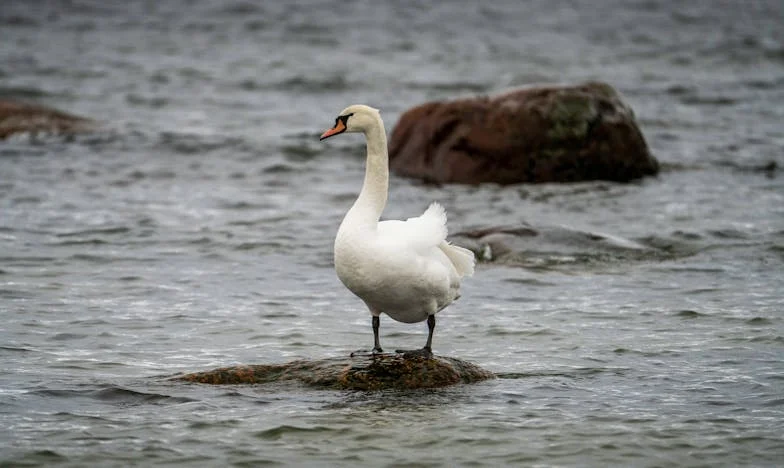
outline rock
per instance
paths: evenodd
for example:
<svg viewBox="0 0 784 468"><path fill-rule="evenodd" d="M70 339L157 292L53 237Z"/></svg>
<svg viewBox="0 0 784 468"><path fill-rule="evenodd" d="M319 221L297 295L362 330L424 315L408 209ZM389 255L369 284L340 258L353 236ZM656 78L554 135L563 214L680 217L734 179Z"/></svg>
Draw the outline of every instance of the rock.
<svg viewBox="0 0 784 468"><path fill-rule="evenodd" d="M598 232L579 230L563 226L547 226L533 227L523 222L517 225L497 226L459 232L450 237L450 242L473 251L480 261L533 268L554 268L561 266L571 269L577 264L587 265L617 261L651 260L669 258L671 254L646 244L633 240Z"/></svg>
<svg viewBox="0 0 784 468"><path fill-rule="evenodd" d="M462 383L471 383L494 378L494 374L466 361L447 357L436 357L428 358L398 354L386 354L374 355L365 354L360 356L314 360L298 360L283 364L269 365L250 365L229 367L177 376L176 380L213 385L232 384L260 384L284 381L297 381L305 385L317 388L355 390L410 389L442 387Z"/></svg>
<svg viewBox="0 0 784 468"><path fill-rule="evenodd" d="M41 133L65 135L87 132L95 128L95 121L42 106L11 101L0 100L0 139L5 139L15 134L24 133Z"/></svg>
<svg viewBox="0 0 784 468"><path fill-rule="evenodd" d="M440 183L462 183L473 184L487 182L506 184L526 182L569 182L591 180L627 181L658 173L659 163L650 153L643 136L634 119L633 111L609 84L590 82L579 86L541 87L514 90L495 97L478 97L445 102L431 102L410 109L401 116L391 135L389 147L391 169L398 174Z"/></svg>

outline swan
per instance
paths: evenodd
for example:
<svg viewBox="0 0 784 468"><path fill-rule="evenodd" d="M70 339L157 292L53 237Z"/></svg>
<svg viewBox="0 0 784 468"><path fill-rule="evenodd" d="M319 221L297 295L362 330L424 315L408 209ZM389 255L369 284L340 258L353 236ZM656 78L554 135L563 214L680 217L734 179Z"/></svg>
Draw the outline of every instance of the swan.
<svg viewBox="0 0 784 468"><path fill-rule="evenodd" d="M387 203L389 178L387 140L384 125L378 110L365 105L352 105L343 110L335 120L335 125L321 135L320 141L344 133L365 133L367 158L363 185L357 199L345 216L338 230L334 244L334 264L337 275L343 284L365 303L371 315L374 338L373 354L383 352L379 339L380 314L384 313L396 321L407 323L427 322L429 334L423 349L410 351L397 350L406 355L432 356L432 339L436 322L435 315L459 297L461 278L473 275L475 263L474 254L470 251L447 242L446 212L440 204L433 202L421 216L407 219L378 221Z"/></svg>

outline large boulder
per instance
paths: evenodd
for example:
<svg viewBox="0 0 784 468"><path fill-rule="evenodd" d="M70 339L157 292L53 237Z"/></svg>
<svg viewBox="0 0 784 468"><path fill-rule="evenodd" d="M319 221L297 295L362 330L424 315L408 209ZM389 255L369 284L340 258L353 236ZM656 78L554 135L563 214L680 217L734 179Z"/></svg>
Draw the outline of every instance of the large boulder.
<svg viewBox="0 0 784 468"><path fill-rule="evenodd" d="M462 183L473 184L487 182L506 184L526 182L568 182L590 180L628 181L659 172L658 162L651 154L630 108L610 85L596 81L577 86L550 86L515 90L493 97L478 97L445 102L431 102L410 109L401 116L390 138L390 167L398 174L440 183Z"/></svg>
<svg viewBox="0 0 784 468"><path fill-rule="evenodd" d="M21 133L67 135L86 132L95 129L95 122L89 119L77 116L43 106L12 101L0 100L0 140Z"/></svg>
<svg viewBox="0 0 784 468"><path fill-rule="evenodd" d="M471 383L494 378L494 374L471 363L454 358L434 356L430 358L389 353L374 355L367 354L316 360L298 360L282 364L264 365L247 365L222 368L179 376L174 379L188 382L217 385L224 384L261 384L284 381L295 381L314 388L355 390L409 389L442 387L459 383Z"/></svg>

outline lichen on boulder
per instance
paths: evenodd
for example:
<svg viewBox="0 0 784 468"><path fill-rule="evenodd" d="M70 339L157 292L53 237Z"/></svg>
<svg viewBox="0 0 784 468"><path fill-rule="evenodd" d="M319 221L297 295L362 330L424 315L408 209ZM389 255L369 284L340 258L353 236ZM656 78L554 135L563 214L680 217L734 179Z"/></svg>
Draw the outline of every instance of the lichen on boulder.
<svg viewBox="0 0 784 468"><path fill-rule="evenodd" d="M492 97L484 96L447 101L429 102L410 109L401 116L391 135L389 146L390 168L398 174L440 183L513 183L570 182L590 180L627 181L658 173L659 165L650 152L631 108L610 85L598 81L575 86L547 86L517 89Z"/></svg>
<svg viewBox="0 0 784 468"><path fill-rule="evenodd" d="M373 355L368 354L315 360L297 360L282 364L264 365L246 365L227 367L177 376L173 379L187 382L216 385L237 384L262 384L285 381L296 381L310 387L328 389L357 390L410 389L442 387L462 383L472 383L494 378L494 374L474 364L455 358L435 356L429 358L390 353Z"/></svg>

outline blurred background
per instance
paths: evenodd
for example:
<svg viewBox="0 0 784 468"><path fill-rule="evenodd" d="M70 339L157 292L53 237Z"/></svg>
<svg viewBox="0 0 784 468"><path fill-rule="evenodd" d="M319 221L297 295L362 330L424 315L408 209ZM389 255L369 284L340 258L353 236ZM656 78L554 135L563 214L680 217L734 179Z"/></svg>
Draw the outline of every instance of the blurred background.
<svg viewBox="0 0 784 468"><path fill-rule="evenodd" d="M776 465L784 457L782 379L784 372L784 181L784 5L776 0L674 2L664 0L443 2L299 1L292 2L193 0L104 2L4 0L0 6L0 99L46 105L100 121L101 131L73 136L16 135L0 143L0 390L0 464L7 466L178 464L200 466L277 464L389 466L608 465ZM389 132L403 111L426 101L495 93L533 84L575 84L588 80L604 80L624 94L663 172L632 184L589 182L580 184L435 186L393 176L386 218L414 217L435 199L448 209L451 231L527 222L549 234L530 242L520 264L482 264L464 286L462 299L440 314L434 352L470 360L505 377L491 382L427 392L349 393L311 390L292 385L219 388L168 383L165 376L238 363L266 363L341 355L372 344L369 314L339 282L332 269L332 241L340 221L360 190L366 152L360 135L317 141L341 109L356 102L380 108ZM418 347L427 327L397 324L384 316L381 341L390 347ZM582 241L581 232L599 232L639 247L598 249Z"/></svg>

